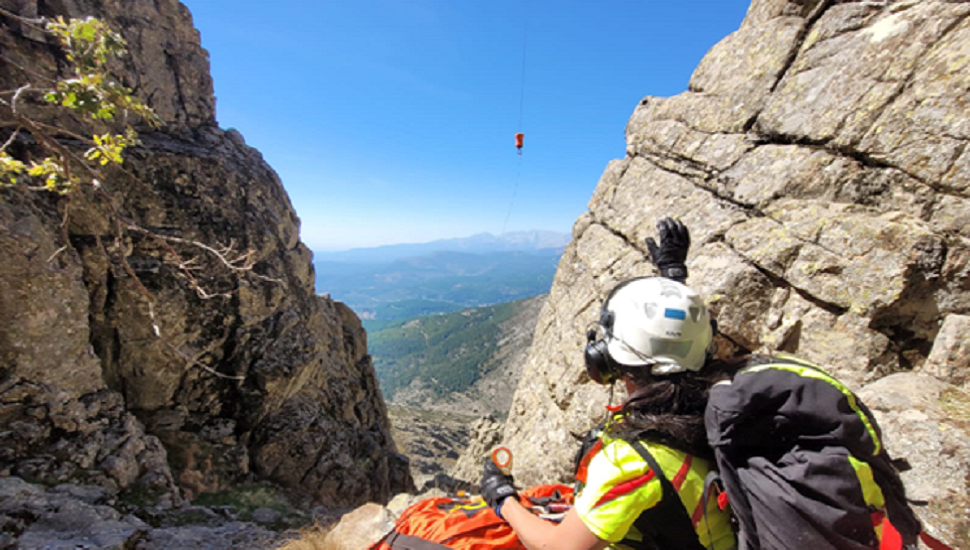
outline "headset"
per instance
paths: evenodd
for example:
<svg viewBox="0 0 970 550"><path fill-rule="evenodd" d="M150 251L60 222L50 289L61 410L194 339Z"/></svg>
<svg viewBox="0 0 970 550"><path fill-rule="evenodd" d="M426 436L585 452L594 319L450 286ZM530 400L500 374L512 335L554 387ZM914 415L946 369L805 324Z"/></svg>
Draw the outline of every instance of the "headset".
<svg viewBox="0 0 970 550"><path fill-rule="evenodd" d="M608 351L608 340L613 337L612 330L615 319L614 313L606 308L611 300L620 289L633 282L652 277L638 277L621 282L615 286L606 297L601 307L599 319L599 324L604 330L604 338L596 339L597 333L596 328L590 328L587 332L587 343L584 353L584 359L587 373L591 380L599 384L610 385L620 378L621 372L619 364L613 360Z"/></svg>

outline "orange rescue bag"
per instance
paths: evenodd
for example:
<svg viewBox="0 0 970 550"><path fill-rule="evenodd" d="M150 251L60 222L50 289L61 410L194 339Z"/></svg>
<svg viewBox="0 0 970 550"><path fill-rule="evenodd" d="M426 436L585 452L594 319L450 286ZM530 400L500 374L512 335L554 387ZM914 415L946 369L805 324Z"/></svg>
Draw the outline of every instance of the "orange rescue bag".
<svg viewBox="0 0 970 550"><path fill-rule="evenodd" d="M440 550L453 549L464 550L525 549L508 523L502 519L479 497L472 499L452 497L433 497L417 502L403 511L393 530L368 550ZM567 485L554 484L535 486L520 492L520 502L529 509L534 505L532 499L549 499L555 496L559 497L556 502L564 504L572 504L573 489Z"/></svg>

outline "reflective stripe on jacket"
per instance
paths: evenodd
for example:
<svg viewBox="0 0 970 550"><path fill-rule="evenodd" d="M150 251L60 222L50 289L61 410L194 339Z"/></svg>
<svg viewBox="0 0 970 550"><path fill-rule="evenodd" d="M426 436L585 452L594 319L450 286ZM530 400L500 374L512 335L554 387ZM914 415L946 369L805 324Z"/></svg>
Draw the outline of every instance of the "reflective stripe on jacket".
<svg viewBox="0 0 970 550"><path fill-rule="evenodd" d="M643 540L644 536L635 525L641 514L658 506L663 494L661 484L646 462L631 445L619 438L602 442L585 465L586 474L585 485L576 500L575 506L580 517L593 534L612 543L614 548L653 548L652 542ZM705 478L710 469L709 462L664 445L643 441L646 447L676 491L689 515L700 543L705 547L727 550L735 546L728 513L720 510L712 494L702 506ZM666 526L655 526L661 531Z"/></svg>

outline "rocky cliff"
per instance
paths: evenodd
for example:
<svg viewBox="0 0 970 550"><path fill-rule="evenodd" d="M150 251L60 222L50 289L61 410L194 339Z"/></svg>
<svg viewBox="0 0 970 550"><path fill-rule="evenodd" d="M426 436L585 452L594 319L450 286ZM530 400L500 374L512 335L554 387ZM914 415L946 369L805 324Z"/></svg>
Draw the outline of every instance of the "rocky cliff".
<svg viewBox="0 0 970 550"><path fill-rule="evenodd" d="M311 252L299 241L299 221L276 174L237 132L218 128L208 61L187 9L176 0L0 0L1 9L21 17L92 15L103 19L126 37L131 55L117 63L116 72L163 120L161 129L139 126L141 145L129 150L125 163L102 182L103 194L91 185L67 198L36 192L4 191L0 200L0 413L0 472L52 483L82 479L126 490L140 485L174 500L220 489L244 479L266 479L300 491L330 507L384 500L413 486L406 461L396 450L359 319L346 306L315 294ZM66 69L65 58L46 36L17 17L0 14L0 89L13 90L28 82L45 81ZM232 274L200 245L251 254L252 271ZM35 102L37 116L65 130L91 135L86 124ZM20 133L12 148L29 156L36 146L29 133ZM0 135L5 142L14 128L5 122ZM191 262L191 270L178 270L178 262ZM65 137L64 147L80 145Z"/></svg>
<svg viewBox="0 0 970 550"><path fill-rule="evenodd" d="M723 330L722 350L787 351L822 365L873 400L893 455L906 457L915 468L903 475L913 497L930 501L920 512L926 522L959 546L967 544L966 506L970 487L970 442L966 421L968 350L965 329L970 311L970 116L966 102L970 86L970 3L963 1L909 1L754 0L741 27L712 48L695 70L687 91L671 98L644 97L628 122L626 158L609 163L560 263L551 294L541 314L526 369L514 397L503 441L516 452L516 478L522 485L567 479L579 437L601 416L610 392L586 378L582 356L587 325L597 319L602 298L619 280L653 273L644 241L662 216L678 216L691 228L694 244L689 258L690 284L707 295ZM912 397L914 385L925 392Z"/></svg>

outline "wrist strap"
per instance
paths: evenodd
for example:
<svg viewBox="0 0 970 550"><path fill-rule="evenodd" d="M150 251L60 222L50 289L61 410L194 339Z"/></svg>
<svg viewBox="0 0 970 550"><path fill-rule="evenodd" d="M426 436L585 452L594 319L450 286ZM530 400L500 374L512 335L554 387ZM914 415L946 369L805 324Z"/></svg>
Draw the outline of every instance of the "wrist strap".
<svg viewBox="0 0 970 550"><path fill-rule="evenodd" d="M688 274L685 266L680 265L676 266L671 266L660 269L663 277L680 282L684 282L687 278Z"/></svg>

